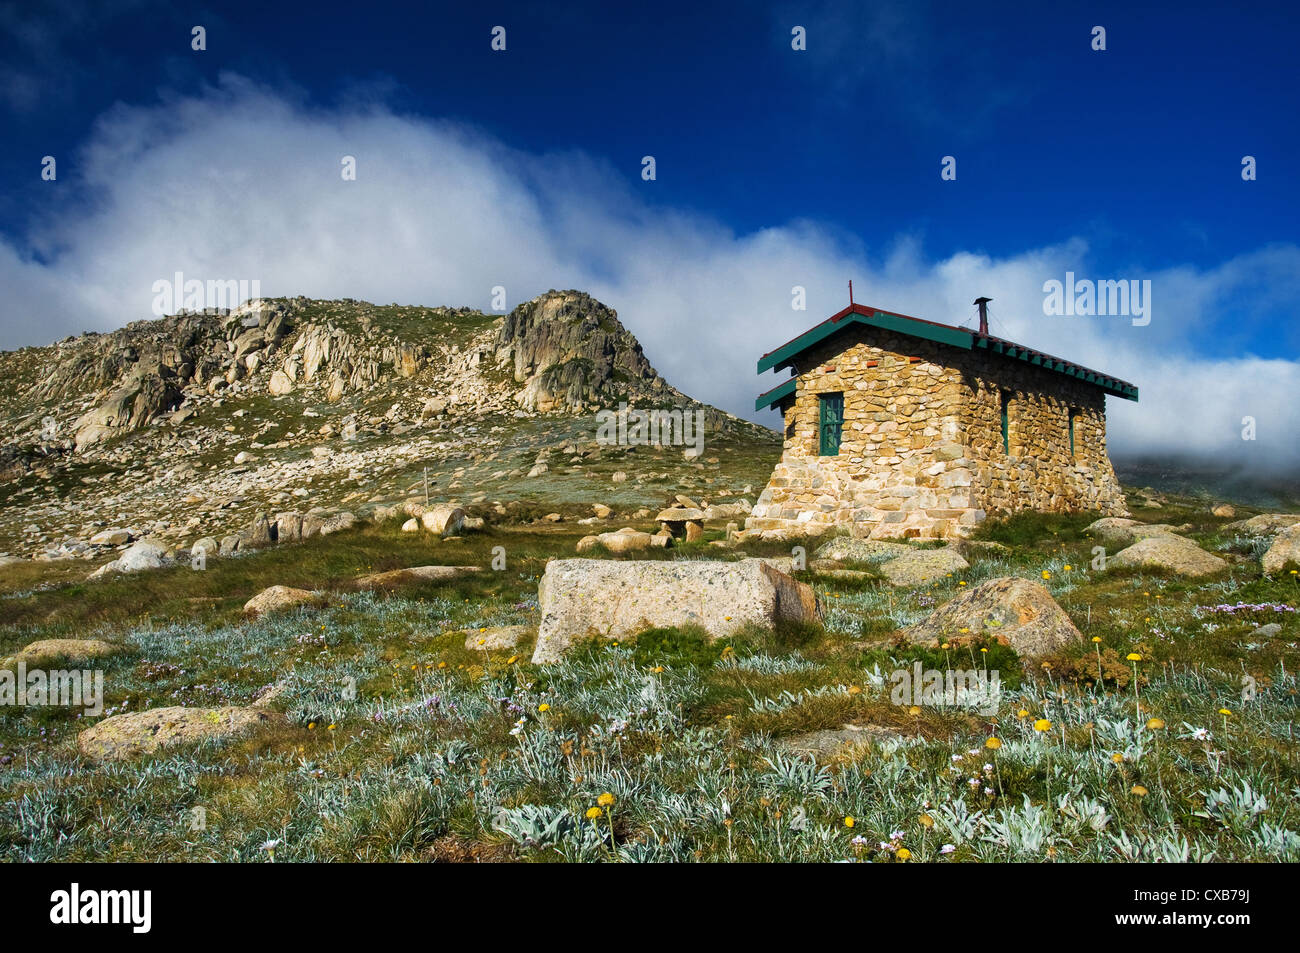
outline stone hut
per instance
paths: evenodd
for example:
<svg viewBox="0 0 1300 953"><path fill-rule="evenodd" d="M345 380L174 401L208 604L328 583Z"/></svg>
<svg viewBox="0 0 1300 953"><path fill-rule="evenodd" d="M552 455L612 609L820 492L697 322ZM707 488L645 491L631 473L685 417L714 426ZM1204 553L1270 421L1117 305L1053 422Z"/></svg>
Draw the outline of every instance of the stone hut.
<svg viewBox="0 0 1300 953"><path fill-rule="evenodd" d="M775 534L810 534L843 525L860 537L946 538L966 534L989 514L1029 510L1064 512L1095 510L1107 516L1128 515L1106 448L1105 395L1137 401L1138 388L1129 383L988 334L986 298L980 298L980 329L960 328L854 304L759 359L757 371L792 369L795 376L756 399L756 409L779 407L784 417L784 453L746 523L746 530Z"/></svg>

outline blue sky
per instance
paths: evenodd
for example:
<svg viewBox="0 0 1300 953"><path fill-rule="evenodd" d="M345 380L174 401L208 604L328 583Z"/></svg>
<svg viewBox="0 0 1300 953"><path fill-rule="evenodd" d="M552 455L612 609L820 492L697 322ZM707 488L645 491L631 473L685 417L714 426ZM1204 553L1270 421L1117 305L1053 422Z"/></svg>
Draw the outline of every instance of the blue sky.
<svg viewBox="0 0 1300 953"><path fill-rule="evenodd" d="M1177 389L1193 372L1231 381L1199 397L1210 433L1185 438L1188 449L1283 455L1297 432L1293 409L1300 338L1294 303L1300 286L1298 11L1280 2L1251 9L1193 4L539 4L196 5L124 0L120 3L0 4L0 273L11 292L0 308L0 346L18 346L147 316L149 281L173 272L262 277L263 292L486 306L492 284L511 288L511 305L550 287L583 286L617 309L660 369L682 390L752 417L752 395L779 382L753 376L753 359L844 305L849 277L860 301L952 323L968 321L976 294L992 295L995 330L1143 384L1143 412L1111 403L1119 441L1135 448L1171 439L1188 410ZM1042 314L1042 283L1072 269L1081 277L1153 280L1153 324L1140 328L1113 317L1067 321ZM356 154L361 172L350 195L336 182L339 154ZM1261 447L1239 447L1239 419L1252 411L1261 418ZM41 156L58 158L58 182L40 180ZM791 312L790 287L808 288L808 311ZM190 27L206 26L207 51L190 50ZM507 51L490 50L492 26L506 26ZM957 180L940 180L940 159L955 156ZM1241 180L1244 155L1257 157L1258 180ZM807 51L791 50L793 26L807 28ZM1093 26L1106 27L1106 51L1090 49ZM645 154L656 157L656 181L640 179Z"/></svg>

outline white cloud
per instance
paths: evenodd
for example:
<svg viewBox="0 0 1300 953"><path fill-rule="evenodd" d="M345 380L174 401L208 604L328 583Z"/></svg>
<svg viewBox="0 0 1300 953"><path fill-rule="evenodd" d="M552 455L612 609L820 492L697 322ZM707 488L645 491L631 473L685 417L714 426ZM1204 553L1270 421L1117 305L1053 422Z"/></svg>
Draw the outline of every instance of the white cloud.
<svg viewBox="0 0 1300 953"><path fill-rule="evenodd" d="M526 155L460 125L395 114L358 94L332 111L229 75L198 97L167 97L155 107L118 107L100 120L78 162L80 181L59 177L69 200L34 226L22 248L0 242L1 345L38 344L87 329L107 330L149 315L153 282L179 271L203 279L260 279L262 293L488 307L492 286L505 285L511 306L551 287L585 289L616 309L664 376L691 395L752 418L753 396L780 381L753 371L758 357L844 306L851 277L858 301L950 323L969 322L975 295L992 295L995 333L1133 381L1143 389L1140 405L1111 398L1111 449L1125 452L1193 450L1247 465L1298 464L1300 363L1194 349L1188 330L1210 328L1225 312L1248 319L1295 297L1300 248L1268 247L1204 270L1188 267L1095 275L1082 239L1001 259L964 253L933 262L906 232L875 250L816 222L791 222L742 235L705 216L653 205L655 184L579 153ZM1125 318L1049 318L1042 315L1042 283L1070 270L1087 277L1152 279L1155 316L1148 327L1135 327ZM1253 444L1240 440L1242 416L1256 417L1259 439ZM791 287L808 288L808 311L791 311ZM357 156L358 181L341 180L342 156Z"/></svg>

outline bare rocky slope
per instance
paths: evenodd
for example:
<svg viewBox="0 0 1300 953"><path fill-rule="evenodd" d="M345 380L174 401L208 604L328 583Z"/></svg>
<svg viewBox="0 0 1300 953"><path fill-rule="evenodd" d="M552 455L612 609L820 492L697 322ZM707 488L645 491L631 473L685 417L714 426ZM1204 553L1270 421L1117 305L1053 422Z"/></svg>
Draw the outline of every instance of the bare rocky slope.
<svg viewBox="0 0 1300 953"><path fill-rule="evenodd" d="M530 506L607 503L616 510L654 504L675 489L694 486L718 498L761 486L780 450L777 434L706 406L706 451L699 457L681 447L623 447L598 445L596 411L625 402L640 408L700 407L660 377L614 311L580 291L550 291L501 316L447 307L383 306L352 300L258 299L229 312L189 313L136 322L111 333L88 333L47 346L0 354L0 554L33 558L96 558L129 539L146 537L175 552L199 537L257 536L260 520L281 510L315 516L317 524L345 511L359 517L413 498L431 502L452 501L491 518L523 518Z"/></svg>

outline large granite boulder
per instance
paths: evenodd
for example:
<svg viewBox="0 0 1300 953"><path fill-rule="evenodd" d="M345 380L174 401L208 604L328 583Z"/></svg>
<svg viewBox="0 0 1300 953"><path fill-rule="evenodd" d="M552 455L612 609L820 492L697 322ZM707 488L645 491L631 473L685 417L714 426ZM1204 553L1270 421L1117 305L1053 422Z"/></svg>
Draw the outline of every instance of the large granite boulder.
<svg viewBox="0 0 1300 953"><path fill-rule="evenodd" d="M914 549L881 564L880 569L890 584L899 587L912 587L934 582L952 573L957 573L970 568L969 564L955 549L943 548L930 550Z"/></svg>
<svg viewBox="0 0 1300 953"><path fill-rule="evenodd" d="M925 619L902 631L907 641L932 645L987 633L1007 644L1022 656L1036 656L1051 653L1083 638L1070 619L1040 583L1017 577L1002 577L987 581L964 592L937 609ZM968 635L961 633L962 628L969 629Z"/></svg>
<svg viewBox="0 0 1300 953"><path fill-rule="evenodd" d="M469 574L481 572L481 567L469 566L425 565L370 574L358 578L357 583L361 588L371 588L388 589L425 582L443 582L455 580Z"/></svg>
<svg viewBox="0 0 1300 953"><path fill-rule="evenodd" d="M464 644L467 649L481 651L502 651L513 649L519 642L533 634L531 627L523 625L489 627L472 631L466 638Z"/></svg>
<svg viewBox="0 0 1300 953"><path fill-rule="evenodd" d="M630 527L625 527L619 530L586 537L580 540L577 548L577 552L588 552L599 546L612 553L621 553L639 551L649 549L656 545L653 537L649 534Z"/></svg>
<svg viewBox="0 0 1300 953"><path fill-rule="evenodd" d="M115 560L105 564L91 574L91 578L103 577L112 573L128 573L160 568L165 565L166 551L164 547L156 543L148 541L142 541L132 545Z"/></svg>
<svg viewBox="0 0 1300 953"><path fill-rule="evenodd" d="M441 504L427 509L419 516L425 530L443 537L455 536L460 534L465 518L465 512L461 508L445 504Z"/></svg>
<svg viewBox="0 0 1300 953"><path fill-rule="evenodd" d="M1107 566L1136 567L1163 569L1185 576L1199 576L1212 574L1227 568L1226 560L1207 552L1185 537L1173 535L1161 535L1141 539L1108 559Z"/></svg>
<svg viewBox="0 0 1300 953"><path fill-rule="evenodd" d="M607 638L627 637L647 627L697 625L716 638L722 638L751 622L770 628L780 621L817 621L821 616L814 590L759 559L746 559L736 562L694 560L672 561L623 561L580 559L560 559L549 562L538 589L541 619L533 662L556 661L574 642L591 635Z"/></svg>
<svg viewBox="0 0 1300 953"><path fill-rule="evenodd" d="M175 404L180 396L173 371L168 367L155 364L135 370L122 385L111 393L103 403L84 414L72 424L76 451L81 452L94 445L125 433L143 428L155 417Z"/></svg>
<svg viewBox="0 0 1300 953"><path fill-rule="evenodd" d="M207 739L227 739L256 726L284 721L284 716L264 709L234 707L210 708L167 707L108 717L78 735L78 749L86 757L102 760L119 760L152 753L169 746Z"/></svg>
<svg viewBox="0 0 1300 953"><path fill-rule="evenodd" d="M1177 528L1169 524L1145 524L1129 518L1105 517L1095 521L1084 530L1102 541L1117 545L1129 545L1142 539L1158 536L1169 536L1177 532Z"/></svg>
<svg viewBox="0 0 1300 953"><path fill-rule="evenodd" d="M9 667L22 663L31 668L45 666L55 662L70 665L78 665L108 657L124 650L121 645L94 639L45 639L28 644L17 653L0 663L0 667Z"/></svg>
<svg viewBox="0 0 1300 953"><path fill-rule="evenodd" d="M877 563L894 559L912 551L912 547L902 543L842 536L834 539L818 548L815 553L816 558L840 562Z"/></svg>
<svg viewBox="0 0 1300 953"><path fill-rule="evenodd" d="M1300 522L1279 533L1270 547L1261 559L1262 567L1266 573L1274 573L1283 569L1287 564L1293 563L1300 567Z"/></svg>
<svg viewBox="0 0 1300 953"><path fill-rule="evenodd" d="M263 590L249 600L244 607L245 612L256 617L268 612L283 610L313 601L317 598L317 593L309 591L281 585L275 585Z"/></svg>
<svg viewBox="0 0 1300 953"><path fill-rule="evenodd" d="M1257 537L1274 536L1291 526L1300 524L1300 514L1262 514L1224 525L1222 531Z"/></svg>

